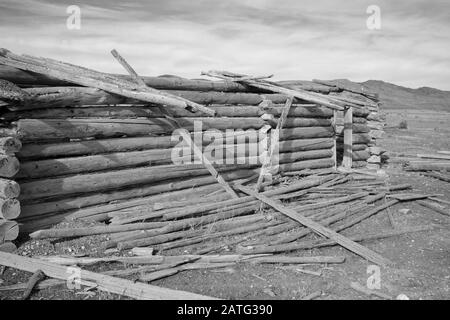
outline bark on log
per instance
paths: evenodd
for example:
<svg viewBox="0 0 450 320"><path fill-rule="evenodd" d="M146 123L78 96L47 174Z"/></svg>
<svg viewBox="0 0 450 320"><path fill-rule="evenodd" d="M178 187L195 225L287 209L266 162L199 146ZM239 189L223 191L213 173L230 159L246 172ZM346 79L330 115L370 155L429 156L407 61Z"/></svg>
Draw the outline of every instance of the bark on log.
<svg viewBox="0 0 450 320"><path fill-rule="evenodd" d="M6 121L16 121L19 119L57 119L80 118L160 118L164 118L164 114L159 107L133 105L135 106L102 106L94 107L90 106L80 107L67 107L38 109L36 110L5 112L0 117ZM276 106L264 108L257 106L246 105L244 106L218 106L214 105L209 107L215 111L217 118L226 117L244 117L248 118L255 117L260 117L266 114L277 116L281 113L281 106ZM320 120L329 119L329 114L318 107L307 107L294 105L288 117L302 117L302 122L306 122L306 119L318 119ZM193 113L177 108L166 108L174 118L186 118L199 117L198 113Z"/></svg>
<svg viewBox="0 0 450 320"><path fill-rule="evenodd" d="M139 197L144 197L153 195L155 197L164 197L161 195L155 196L154 195L161 193L167 194L173 191L188 189L196 190L195 187L210 185L208 186L213 192L215 189L211 184L215 183L215 179L208 175L201 177L179 181L179 179L165 182L155 185L146 185L133 187L122 190L107 192L101 192L89 195L58 199L53 201L31 204L26 204L22 206L22 212L21 216L26 217L28 216L41 215L80 209L80 211L87 211L91 214L103 212L109 212L102 210L97 212L98 208L93 207L87 208L91 206L98 205L118 200L133 199L140 202ZM230 180L245 178L255 174L250 170L242 170L227 173L223 173L225 177ZM65 219L62 216L60 220ZM79 208L85 208L82 210Z"/></svg>
<svg viewBox="0 0 450 320"><path fill-rule="evenodd" d="M45 141L71 139L80 139L93 137L98 138L108 138L122 136L134 136L157 135L171 134L177 128L170 120L157 118L158 119L68 119L64 120L46 119L22 119L17 121L17 136L23 141ZM220 130L233 129L259 129L267 123L259 118L182 118L177 121L181 127L190 131L194 130L194 122L197 120L201 130L216 129Z"/></svg>
<svg viewBox="0 0 450 320"><path fill-rule="evenodd" d="M25 179L50 177L108 170L147 165L160 165L173 164L173 149L159 149L152 150L117 153L80 157L55 159L36 161L22 162L19 173L14 177L17 179ZM235 163L240 164L253 163L256 165L260 164L258 157L254 155L251 148L258 151L258 144L253 145L231 146L232 153L226 153L231 148L223 149L223 153L212 157L208 156L209 160L216 164L221 164L231 160ZM280 148L278 157L279 163L285 163L303 160L327 158L332 156L332 150L325 149L291 152L287 152L289 143L283 145L280 144ZM189 162L194 156L189 148L181 148L180 154L186 155L177 159Z"/></svg>
<svg viewBox="0 0 450 320"><path fill-rule="evenodd" d="M122 138L95 140L90 140L79 142L67 142L43 144L26 144L18 154L19 159L40 159L89 155L133 151L153 149L169 149L179 144L179 141L172 141L171 136L166 136L162 137L150 137ZM317 139L302 139L282 141L280 144L280 150L303 151L331 148L332 139L328 138L319 138ZM203 144L206 145L212 142L203 135ZM240 133L236 132L236 136L245 136L245 132Z"/></svg>
<svg viewBox="0 0 450 320"><path fill-rule="evenodd" d="M170 179L194 177L204 175L209 172L200 165L169 165L167 166L143 167L91 174L84 174L72 176L39 180L35 180L21 183L21 187L22 191L19 200L25 200L40 199L60 196L72 194L81 194L103 190L107 190L136 185L153 183ZM227 171L236 170L240 168L250 168L247 164L246 166L222 166L221 171Z"/></svg>

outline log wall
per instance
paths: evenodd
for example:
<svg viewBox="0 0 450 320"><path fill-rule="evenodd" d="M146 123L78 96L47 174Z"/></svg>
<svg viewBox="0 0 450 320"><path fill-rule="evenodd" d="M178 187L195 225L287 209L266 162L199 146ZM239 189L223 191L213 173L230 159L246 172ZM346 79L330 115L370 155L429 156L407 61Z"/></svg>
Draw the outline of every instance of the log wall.
<svg viewBox="0 0 450 320"><path fill-rule="evenodd" d="M149 85L208 107L216 112L216 117L177 108L164 108L108 93L99 89L76 86L43 76L0 66L0 79L13 80L28 97L21 102L1 101L0 153L0 244L14 240L18 232L17 222L22 223L21 232L27 233L62 221L65 217L82 216L100 217L138 203L151 204L161 199L174 200L187 199L194 194L207 194L222 189L216 180L194 156L191 148L176 134L177 130L187 130L196 144L203 146L203 150L227 182L256 176L262 164L261 152L267 147L267 136L261 134L269 128L275 129L287 96L248 88L239 84L168 78L144 78ZM300 100L295 99L280 134L278 171L330 168L337 166L336 152L342 151L339 118L335 118L333 110ZM371 122L376 117L371 102L369 107L353 108L353 159L357 164L366 161L371 157L369 150L373 140ZM340 88L305 82L285 82L287 87L339 95Z"/></svg>

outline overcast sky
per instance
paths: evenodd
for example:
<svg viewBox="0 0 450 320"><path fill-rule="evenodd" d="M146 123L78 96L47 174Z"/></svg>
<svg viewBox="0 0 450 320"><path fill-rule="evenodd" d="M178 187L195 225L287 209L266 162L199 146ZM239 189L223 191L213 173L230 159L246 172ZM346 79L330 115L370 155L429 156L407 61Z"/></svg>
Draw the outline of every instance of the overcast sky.
<svg viewBox="0 0 450 320"><path fill-rule="evenodd" d="M15 52L55 58L108 72L125 73L109 52L116 48L141 75L173 74L198 79L202 70L216 69L256 75L272 73L280 80L295 79L309 80L314 78L323 79L348 78L355 81L376 79L414 88L428 86L450 91L450 1L446 0L367 0L353 1L315 0L310 1L292 0L161 0L135 1L131 4L116 0L78 1L12 0L0 0L0 46ZM68 5L78 5L81 9L81 30L69 30L66 25ZM365 24L369 16L366 12L368 5L377 5L381 10L381 30L369 30Z"/></svg>

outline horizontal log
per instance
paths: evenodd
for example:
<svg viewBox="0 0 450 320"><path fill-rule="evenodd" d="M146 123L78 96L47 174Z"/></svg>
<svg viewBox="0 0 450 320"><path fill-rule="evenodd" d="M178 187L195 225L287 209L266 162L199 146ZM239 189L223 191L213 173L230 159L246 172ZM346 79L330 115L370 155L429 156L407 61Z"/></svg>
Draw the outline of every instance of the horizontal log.
<svg viewBox="0 0 450 320"><path fill-rule="evenodd" d="M116 153L101 155L55 159L23 162L19 172L15 178L22 179L40 178L108 170L152 164L152 165L173 164L174 159L178 164L181 160L188 162L193 159L193 152L188 148L181 148L177 149L160 149L140 151ZM207 158L215 164L261 164L261 160L257 157L264 151L258 144L238 145L225 146L221 149L223 154L217 154L218 148L215 148L217 155ZM329 150L323 149L318 151L315 149L302 151L307 147L302 140L290 140L293 142L287 141L281 142L279 146L279 162L285 163L297 160L315 159L327 157L332 155L331 149L332 145L331 141L310 146L310 148L319 148L327 145ZM177 158L175 160L173 152L177 153Z"/></svg>
<svg viewBox="0 0 450 320"><path fill-rule="evenodd" d="M122 104L129 105L137 104L141 105L142 101L127 98L122 96L111 94L96 88L78 87L39 87L23 89L32 97L22 104L7 106L11 110L27 110L51 108L65 107L70 106L75 107L89 105L93 106L100 105L118 105ZM237 93L227 92L208 92L194 91L164 90L164 92L204 105L212 105L216 104L223 105L258 105L265 100L277 104L284 103L288 97L286 95L278 94ZM302 102L298 100L294 103Z"/></svg>
<svg viewBox="0 0 450 320"><path fill-rule="evenodd" d="M95 137L100 137L135 136L171 134L178 126L168 119L158 119L159 120L147 119L69 119L65 120L45 119L21 119L16 122L17 128L17 136L23 141L28 141L76 139ZM224 130L229 129L258 129L264 126L266 122L259 118L183 118L177 121L180 126L190 131L194 130L194 124L198 125L198 131L212 129Z"/></svg>
<svg viewBox="0 0 450 320"><path fill-rule="evenodd" d="M48 108L43 109L5 112L0 117L6 121L15 121L19 119L56 119L79 118L137 118L141 117L150 118L162 118L166 116L159 107L136 105L131 106L127 105L117 106L94 106L74 107ZM233 106L213 105L208 107L216 112L215 117L259 117L265 114L270 114L278 117L282 111L282 105L275 105L263 108L259 106L245 105ZM314 105L298 105L293 106L288 116L290 117L319 118L331 118L332 114ZM185 117L189 118L194 117L199 117L199 113L192 113L184 109L165 107L170 115L176 118ZM205 113L204 117L209 117Z"/></svg>
<svg viewBox="0 0 450 320"><path fill-rule="evenodd" d="M163 137L145 137L90 140L79 142L68 142L40 144L26 144L18 154L19 159L39 159L77 156L108 153L156 149L168 149L177 145L180 141L173 141L169 135ZM288 148L292 151L302 151L327 148L332 147L333 143L332 139L328 138L320 138L318 139L303 139L282 141L280 144L280 150L284 150L284 148ZM203 144L206 145L212 142L203 134Z"/></svg>
<svg viewBox="0 0 450 320"><path fill-rule="evenodd" d="M13 154L19 151L22 147L20 140L14 137L1 137L0 140L0 153L3 154Z"/></svg>
<svg viewBox="0 0 450 320"><path fill-rule="evenodd" d="M407 166L405 170L414 171L450 171L450 161L438 162L414 161L410 161Z"/></svg>
<svg viewBox="0 0 450 320"><path fill-rule="evenodd" d="M144 197L161 193L167 193L173 191L182 190L187 188L191 189L200 186L210 185L217 182L210 174L204 176L191 179L180 180L180 179L166 181L159 184L145 185L130 187L126 189L107 192L98 191L92 194L67 198L62 198L51 201L22 205L22 216L29 216L49 214L88 207L106 203L113 201ZM226 172L221 175L228 181L249 177L255 173L250 170L239 170L241 171ZM164 198L161 194L159 198ZM92 210L98 210L93 207Z"/></svg>
<svg viewBox="0 0 450 320"><path fill-rule="evenodd" d="M16 218L20 215L20 204L18 200L16 199L1 199L0 197L0 219L12 220Z"/></svg>
<svg viewBox="0 0 450 320"><path fill-rule="evenodd" d="M355 161L365 161L370 157L370 153L367 151L363 150L361 151L353 151L352 154L352 159Z"/></svg>
<svg viewBox="0 0 450 320"><path fill-rule="evenodd" d="M358 133L352 135L353 143L356 144L369 144L372 140L372 139L368 134L364 133ZM339 143L343 142L343 138L342 137L338 137L337 140Z"/></svg>
<svg viewBox="0 0 450 320"><path fill-rule="evenodd" d="M267 257L260 257L248 260L251 262L256 263L279 264L322 264L335 263L337 264L342 263L346 260L344 256L310 256L312 257L305 256L301 257L279 256L269 256Z"/></svg>
<svg viewBox="0 0 450 320"><path fill-rule="evenodd" d="M15 156L7 155L1 155L0 153L0 177L4 177L9 178L13 177L19 171L20 165L19 161L18 160Z"/></svg>
<svg viewBox="0 0 450 320"><path fill-rule="evenodd" d="M18 237L19 233L19 226L17 222L8 220L0 219L0 242L11 241L15 240Z"/></svg>
<svg viewBox="0 0 450 320"><path fill-rule="evenodd" d="M225 81L213 81L202 79L189 79L168 75L155 77L141 76L139 77L150 87L161 90L187 90L229 92L250 92L255 90L243 84L237 82ZM1 78L23 86L67 86L72 84L49 76L28 71L24 71L10 66L0 65L0 72ZM326 93L336 90L310 81L282 81L278 83L284 86L304 90ZM128 80L133 80L129 75L114 74L114 76Z"/></svg>
<svg viewBox="0 0 450 320"><path fill-rule="evenodd" d="M15 198L19 196L20 192L20 187L18 183L12 180L0 178L0 198L4 199Z"/></svg>
<svg viewBox="0 0 450 320"><path fill-rule="evenodd" d="M170 179L195 177L207 174L209 171L201 165L166 165L168 166L143 167L98 173L84 174L79 175L30 181L21 183L22 191L19 200L28 200L53 197L72 194L80 194L103 190L108 190L142 184L149 184ZM224 171L238 170L240 168L236 166L223 166L217 170ZM248 165L239 167L242 168L248 168Z"/></svg>

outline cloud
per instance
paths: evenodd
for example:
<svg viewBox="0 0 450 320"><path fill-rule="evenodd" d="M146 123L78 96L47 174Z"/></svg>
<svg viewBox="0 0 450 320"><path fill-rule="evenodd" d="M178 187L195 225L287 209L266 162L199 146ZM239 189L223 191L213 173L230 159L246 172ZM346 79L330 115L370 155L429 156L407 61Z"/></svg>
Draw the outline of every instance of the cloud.
<svg viewBox="0 0 450 320"><path fill-rule="evenodd" d="M58 1L30 0L19 3L13 0L3 0L0 4L0 33L2 37L2 46L16 52L51 57L108 72L125 72L108 52L115 47L141 75L170 74L198 78L201 70L221 69L251 74L274 73L277 79L348 78L357 81L379 79L410 87L431 86L450 90L449 57L450 41L450 22L446 15L450 10L448 1L403 0L394 2L385 0L348 2L337 2L330 0L285 1L265 0L224 1L212 0L187 1L183 0L157 0L126 3L121 1L93 0L87 5L81 4L81 30L66 29L67 5ZM381 9L382 29L371 31L366 28L366 7L376 3Z"/></svg>

